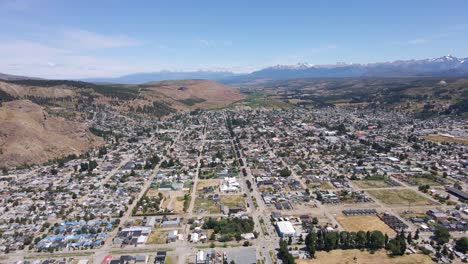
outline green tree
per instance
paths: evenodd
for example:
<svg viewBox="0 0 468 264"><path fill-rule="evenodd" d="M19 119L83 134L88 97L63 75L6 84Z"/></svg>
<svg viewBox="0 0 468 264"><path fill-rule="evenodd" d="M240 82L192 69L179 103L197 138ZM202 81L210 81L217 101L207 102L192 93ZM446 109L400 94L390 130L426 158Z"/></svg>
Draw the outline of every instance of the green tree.
<svg viewBox="0 0 468 264"><path fill-rule="evenodd" d="M410 231L407 236L407 242L408 244L412 244L412 235Z"/></svg>
<svg viewBox="0 0 468 264"><path fill-rule="evenodd" d="M449 242L450 238L450 233L448 229L441 225L437 225L435 230L434 233L436 239L439 244L444 244Z"/></svg>
<svg viewBox="0 0 468 264"><path fill-rule="evenodd" d="M464 253L466 253L468 250L468 237L464 237L459 239L456 241L456 249L461 252Z"/></svg>
<svg viewBox="0 0 468 264"><path fill-rule="evenodd" d="M369 248L373 250L379 249L384 247L385 243L385 238L382 232L380 231L373 231L370 236Z"/></svg>

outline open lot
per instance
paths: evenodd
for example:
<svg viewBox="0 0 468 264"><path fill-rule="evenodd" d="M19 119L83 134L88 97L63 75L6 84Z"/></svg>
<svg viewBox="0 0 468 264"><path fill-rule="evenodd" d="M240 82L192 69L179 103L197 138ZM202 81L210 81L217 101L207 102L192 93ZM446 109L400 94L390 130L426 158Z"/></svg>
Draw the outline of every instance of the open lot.
<svg viewBox="0 0 468 264"><path fill-rule="evenodd" d="M221 203L229 207L240 207L245 208L245 200L243 196L241 195L222 195L220 199L221 199Z"/></svg>
<svg viewBox="0 0 468 264"><path fill-rule="evenodd" d="M201 190L206 187L215 186L213 187L218 187L220 183L220 180L214 179L210 180L199 180L197 184L197 190Z"/></svg>
<svg viewBox="0 0 468 264"><path fill-rule="evenodd" d="M397 190L371 190L367 192L373 196L377 199L386 204L391 205L398 205L403 206L414 205L412 206L419 205L435 205L439 203L434 202L412 190L399 189Z"/></svg>
<svg viewBox="0 0 468 264"><path fill-rule="evenodd" d="M296 260L296 264L348 264L367 264L371 263L388 264L430 264L434 263L429 256L421 254L416 254L393 257L388 256L385 251L381 250L376 252L373 255L366 251L362 251L355 249L351 250L333 250L329 252L321 251L316 253L316 259L306 260Z"/></svg>
<svg viewBox="0 0 468 264"><path fill-rule="evenodd" d="M322 181L321 183L320 181L320 189L325 190L331 190L336 189L330 182L326 181Z"/></svg>
<svg viewBox="0 0 468 264"><path fill-rule="evenodd" d="M167 240L167 237L168 231L165 231L158 229L157 230L153 230L149 236L146 244L165 244Z"/></svg>
<svg viewBox="0 0 468 264"><path fill-rule="evenodd" d="M164 197L163 203L162 204L162 208L166 208L170 210L174 210L175 213L182 213L184 208L184 199L183 201L184 196L184 192L171 192L167 193L163 193Z"/></svg>
<svg viewBox="0 0 468 264"><path fill-rule="evenodd" d="M351 182L358 187L363 189L370 188L383 188L390 187L392 186L383 180L356 180Z"/></svg>
<svg viewBox="0 0 468 264"><path fill-rule="evenodd" d="M205 198L196 198L195 205L195 212L201 212L199 213L205 212L215 214L220 213L220 206L217 204L212 200Z"/></svg>
<svg viewBox="0 0 468 264"><path fill-rule="evenodd" d="M457 143L468 144L468 139L466 138L454 137L450 137L442 135L429 135L424 137L425 139L426 140L436 142L440 142L438 143L445 142L450 142Z"/></svg>
<svg viewBox="0 0 468 264"><path fill-rule="evenodd" d="M433 179L429 177L417 176L411 176L413 177L408 177L408 180L412 182L415 182L417 186L422 185L438 186L442 185L441 184L437 182Z"/></svg>
<svg viewBox="0 0 468 264"><path fill-rule="evenodd" d="M341 215L336 217L336 219L346 231L352 232L363 231L371 231L378 230L385 234L385 233L390 236L396 234L396 232L384 223L379 217L375 215L353 216L347 216Z"/></svg>

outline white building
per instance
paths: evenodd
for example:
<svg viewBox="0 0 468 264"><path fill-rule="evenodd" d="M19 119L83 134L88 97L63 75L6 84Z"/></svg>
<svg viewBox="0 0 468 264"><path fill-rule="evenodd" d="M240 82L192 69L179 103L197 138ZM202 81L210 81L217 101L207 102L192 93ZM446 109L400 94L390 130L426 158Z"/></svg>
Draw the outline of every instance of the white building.
<svg viewBox="0 0 468 264"><path fill-rule="evenodd" d="M237 181L235 177L225 177L223 181L220 186L220 191L224 193L236 192L240 191L240 185Z"/></svg>
<svg viewBox="0 0 468 264"><path fill-rule="evenodd" d="M276 223L277 230L280 237L290 237L294 236L296 232L291 222L287 221L280 221Z"/></svg>

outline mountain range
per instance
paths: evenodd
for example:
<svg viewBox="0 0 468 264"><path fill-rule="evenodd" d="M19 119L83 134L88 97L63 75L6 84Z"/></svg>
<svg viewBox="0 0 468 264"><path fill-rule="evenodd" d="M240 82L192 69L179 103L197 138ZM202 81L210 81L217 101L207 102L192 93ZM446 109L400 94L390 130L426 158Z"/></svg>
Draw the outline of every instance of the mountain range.
<svg viewBox="0 0 468 264"><path fill-rule="evenodd" d="M277 65L249 73L243 74L237 74L230 72L215 72L209 71L187 72L174 72L166 71L151 73L140 73L132 74L116 78L107 78L89 79L84 81L122 83L133 84L151 81L185 79L208 79L220 81L226 83L240 83L249 82L261 79L273 80L303 78L332 78L355 77L419 77L438 76L453 77L468 76L468 58L459 58L449 55L438 58L418 60L401 60L390 62L371 63L367 64L343 63L339 63L331 65L314 65L306 63L300 63L293 65Z"/></svg>
<svg viewBox="0 0 468 264"><path fill-rule="evenodd" d="M436 76L455 77L468 76L468 58L462 59L450 55L432 59L416 60L411 60L364 64L354 64L340 63L332 65L312 65L305 63L299 63L295 65L278 65L266 68L244 75L224 79L224 82L230 82L234 83L239 82L252 81L260 79L274 80L304 78L332 78L355 77L432 77Z"/></svg>
<svg viewBox="0 0 468 264"><path fill-rule="evenodd" d="M327 78L372 77L463 77L468 76L468 58L459 58L449 55L437 58L417 60L400 60L389 62L370 63L366 64L348 63L340 63L329 65L316 65L305 63L300 63L293 65L277 65L249 73L239 74L227 71L201 71L185 72L165 71L145 73L137 73L112 78L97 78L81 79L81 81L101 83L139 84L154 81L169 80L192 79L206 79L219 81L228 84L242 83L251 82L259 80L276 80L302 78ZM0 79L37 79L26 77L0 74Z"/></svg>

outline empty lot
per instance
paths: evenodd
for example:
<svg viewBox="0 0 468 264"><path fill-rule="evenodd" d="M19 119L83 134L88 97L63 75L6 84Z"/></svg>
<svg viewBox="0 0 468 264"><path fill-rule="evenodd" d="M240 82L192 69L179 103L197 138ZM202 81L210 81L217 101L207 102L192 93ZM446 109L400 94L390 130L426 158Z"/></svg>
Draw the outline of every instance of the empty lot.
<svg viewBox="0 0 468 264"><path fill-rule="evenodd" d="M370 263L389 264L430 264L434 263L429 256L421 254L414 254L395 257L391 257L387 255L385 251L381 250L376 252L373 255L366 251L362 251L355 249L351 250L333 250L329 252L321 251L316 253L316 259L304 260L300 259L296 260L296 264L366 264Z"/></svg>
<svg viewBox="0 0 468 264"><path fill-rule="evenodd" d="M374 197L387 205L393 205L406 206L410 205L414 206L421 205L434 205L439 204L431 200L412 190L406 189L400 189L396 190L371 190L367 192Z"/></svg>
<svg viewBox="0 0 468 264"><path fill-rule="evenodd" d="M342 215L336 217L336 219L346 231L352 232L365 231L372 231L377 230L387 234L390 236L396 234L395 231L385 224L378 216L374 215L352 216L346 216Z"/></svg>

